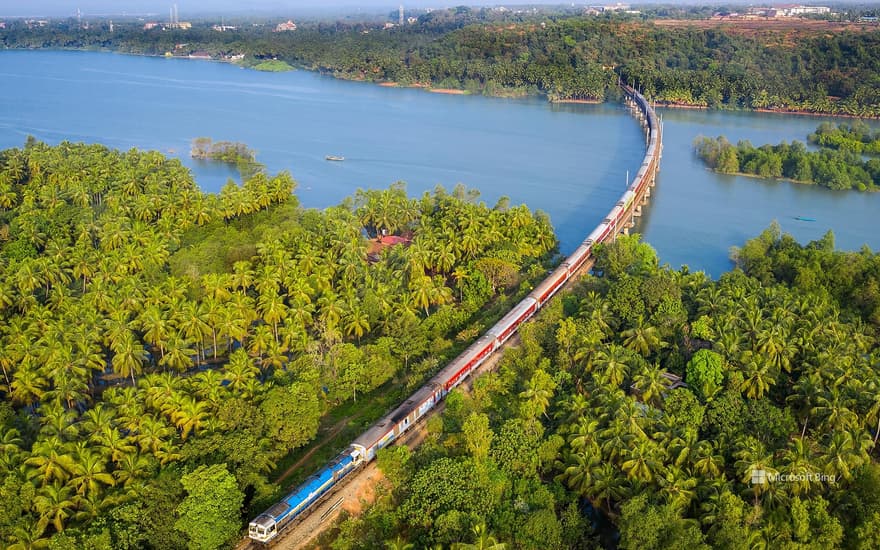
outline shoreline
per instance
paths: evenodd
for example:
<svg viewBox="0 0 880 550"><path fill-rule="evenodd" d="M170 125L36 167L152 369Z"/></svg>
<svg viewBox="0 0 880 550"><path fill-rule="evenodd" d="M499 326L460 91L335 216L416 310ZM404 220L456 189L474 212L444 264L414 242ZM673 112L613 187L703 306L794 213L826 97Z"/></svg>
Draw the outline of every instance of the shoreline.
<svg viewBox="0 0 880 550"><path fill-rule="evenodd" d="M664 108L689 109L687 110L709 110L708 106L683 103L657 102L653 102L655 107Z"/></svg>
<svg viewBox="0 0 880 550"><path fill-rule="evenodd" d="M857 119L876 120L880 120L880 116L873 116L869 115L863 116L848 114L838 114L806 111L786 110L767 108L757 108L749 110L753 112L801 116L828 117L853 118Z"/></svg>
<svg viewBox="0 0 880 550"><path fill-rule="evenodd" d="M808 111L788 110L765 108L740 108L736 109L730 108L711 108L707 106L656 102L655 108L664 108L690 110L697 110L727 112L735 112L760 113L786 115L801 116L824 117L833 117L872 120L880 120L880 115L873 116L869 115L862 116L856 115L837 113Z"/></svg>
<svg viewBox="0 0 880 550"><path fill-rule="evenodd" d="M427 88L427 91L433 93L453 95L469 95L469 91L451 88Z"/></svg>
<svg viewBox="0 0 880 550"><path fill-rule="evenodd" d="M861 190L856 187L851 187L847 189L833 189L821 184L817 182L797 180L791 178L781 177L767 177L756 174L737 172L733 173L720 171L706 167L705 169L715 174L726 176L730 176L745 177L775 183L783 183L807 186L813 186L826 189L827 191L842 192L847 192L854 191L860 193L872 193L880 191L880 188L868 188Z"/></svg>
<svg viewBox="0 0 880 550"><path fill-rule="evenodd" d="M880 120L880 115L868 115L864 116L840 113L806 111L768 108L713 108L706 106L676 103L655 102L653 107L689 110L720 111L736 111L784 115L822 117L833 117L870 120ZM245 65L233 60L208 58L195 58L180 56L168 56L161 54L129 52L104 48L8 48L4 51L72 51L116 54L169 59L178 59L200 61L210 61L230 64L241 68L258 71L253 67ZM373 83L383 87L418 88L425 89L430 92L451 95L472 95L469 91L452 88L431 88L429 84L419 83L403 85L395 81L373 81ZM565 99L563 100L549 100L550 103L569 104L601 104L607 101L602 100ZM322 70L313 68L296 66L292 65L293 70L300 69L323 74ZM329 73L335 79L356 81ZM490 94L489 97L508 97L503 95L494 95ZM540 94L546 98L548 94ZM265 71L258 72L270 73Z"/></svg>
<svg viewBox="0 0 880 550"><path fill-rule="evenodd" d="M556 104L600 104L604 103L604 100L594 99L550 99L549 102Z"/></svg>

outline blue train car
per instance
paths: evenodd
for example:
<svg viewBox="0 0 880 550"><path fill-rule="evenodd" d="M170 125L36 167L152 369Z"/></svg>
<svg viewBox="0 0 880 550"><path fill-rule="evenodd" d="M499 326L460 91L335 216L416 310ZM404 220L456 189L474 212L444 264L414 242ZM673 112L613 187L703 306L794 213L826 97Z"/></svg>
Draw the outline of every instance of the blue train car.
<svg viewBox="0 0 880 550"><path fill-rule="evenodd" d="M280 501L265 512L256 517L249 525L249 537L260 542L267 542L276 536L286 525L297 517L305 510L329 491L338 481L354 470L358 463L359 454L349 449L309 478Z"/></svg>

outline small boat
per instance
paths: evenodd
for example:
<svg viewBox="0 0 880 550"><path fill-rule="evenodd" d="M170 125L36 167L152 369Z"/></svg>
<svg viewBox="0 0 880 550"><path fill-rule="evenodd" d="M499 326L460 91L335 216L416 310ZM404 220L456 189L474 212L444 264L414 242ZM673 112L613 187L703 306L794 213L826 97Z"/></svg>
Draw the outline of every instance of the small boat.
<svg viewBox="0 0 880 550"><path fill-rule="evenodd" d="M816 220L815 218L802 216L795 216L794 219L796 220L810 222L815 222Z"/></svg>
<svg viewBox="0 0 880 550"><path fill-rule="evenodd" d="M329 161L343 161L346 159L342 156L340 156L328 155L324 158Z"/></svg>

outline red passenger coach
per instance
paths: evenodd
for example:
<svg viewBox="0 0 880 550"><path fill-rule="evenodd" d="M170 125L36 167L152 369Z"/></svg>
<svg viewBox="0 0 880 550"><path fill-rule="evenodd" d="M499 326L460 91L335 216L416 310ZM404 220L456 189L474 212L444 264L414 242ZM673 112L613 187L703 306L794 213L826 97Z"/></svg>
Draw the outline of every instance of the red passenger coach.
<svg viewBox="0 0 880 550"><path fill-rule="evenodd" d="M537 309L537 301L531 297L527 297L490 329L487 333L495 336L497 340L498 345L503 344L516 330L521 323L530 317Z"/></svg>
<svg viewBox="0 0 880 550"><path fill-rule="evenodd" d="M557 289L567 280L569 275L567 266L564 264L558 268L533 291L530 295L537 300L539 307L554 294Z"/></svg>
<svg viewBox="0 0 880 550"><path fill-rule="evenodd" d="M464 352L438 374L439 381L447 392L457 385L493 351L495 347L495 339L494 335L486 334Z"/></svg>

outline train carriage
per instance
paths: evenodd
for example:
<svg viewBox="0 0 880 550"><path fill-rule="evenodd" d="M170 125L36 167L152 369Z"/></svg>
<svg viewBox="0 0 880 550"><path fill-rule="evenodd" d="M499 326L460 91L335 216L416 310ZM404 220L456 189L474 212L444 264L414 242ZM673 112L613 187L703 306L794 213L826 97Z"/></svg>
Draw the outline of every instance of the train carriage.
<svg viewBox="0 0 880 550"><path fill-rule="evenodd" d="M569 277L568 265L563 264L555 270L528 295L537 301L537 306L541 307Z"/></svg>
<svg viewBox="0 0 880 550"><path fill-rule="evenodd" d="M503 344L512 334L517 329L520 324L532 316L537 309L537 301L531 297L526 297L496 324L486 332L495 336L497 341L497 345Z"/></svg>
<svg viewBox="0 0 880 550"><path fill-rule="evenodd" d="M447 392L456 386L474 369L478 367L482 362L496 347L496 336L486 333L442 370L432 379L432 383L440 384L444 389Z"/></svg>
<svg viewBox="0 0 880 550"><path fill-rule="evenodd" d="M569 276L573 275L583 264L590 256L591 245L591 241L587 240L578 247L569 257L566 263L568 264L569 270Z"/></svg>

